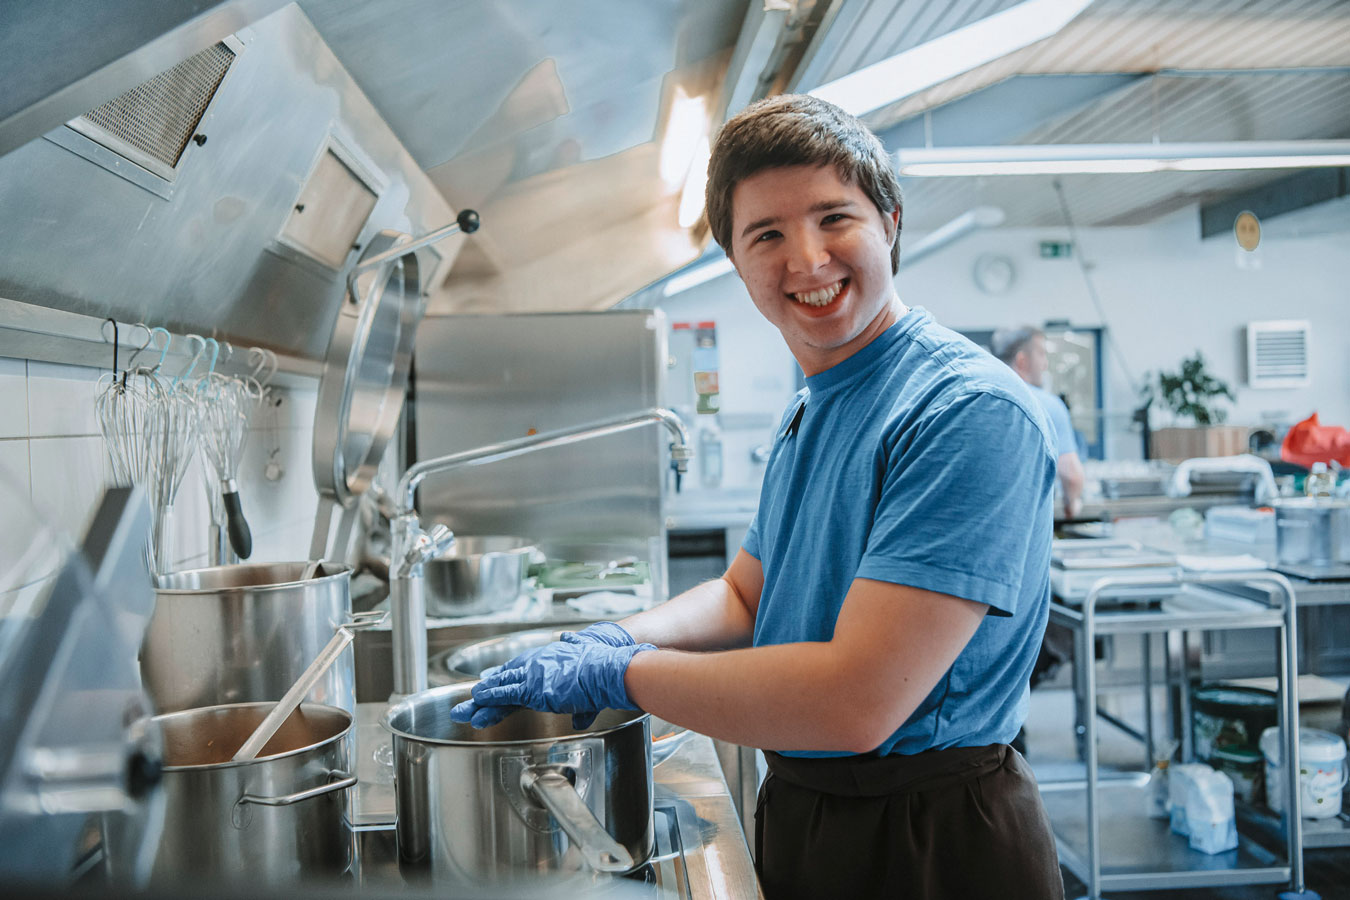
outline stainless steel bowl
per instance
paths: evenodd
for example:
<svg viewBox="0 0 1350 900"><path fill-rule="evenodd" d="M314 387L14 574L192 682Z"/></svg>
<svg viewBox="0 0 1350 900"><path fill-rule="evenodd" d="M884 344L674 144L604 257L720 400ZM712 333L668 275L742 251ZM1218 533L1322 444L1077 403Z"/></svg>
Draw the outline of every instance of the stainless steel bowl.
<svg viewBox="0 0 1350 900"><path fill-rule="evenodd" d="M521 594L534 548L526 539L512 536L458 536L448 552L423 564L427 615L445 617L489 614L510 607Z"/></svg>
<svg viewBox="0 0 1350 900"><path fill-rule="evenodd" d="M537 629L510 633L465 645L451 651L443 658L442 669L448 672L452 681L477 680L485 669L502 664L528 650L543 646L559 639L563 631L558 629Z"/></svg>

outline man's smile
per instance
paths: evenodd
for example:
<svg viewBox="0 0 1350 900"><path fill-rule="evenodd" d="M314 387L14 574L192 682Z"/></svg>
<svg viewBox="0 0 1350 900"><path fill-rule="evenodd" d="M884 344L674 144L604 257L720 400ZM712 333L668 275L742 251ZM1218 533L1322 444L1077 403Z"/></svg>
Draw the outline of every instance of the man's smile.
<svg viewBox="0 0 1350 900"><path fill-rule="evenodd" d="M818 308L827 306L833 302L836 298L848 285L849 279L845 278L826 286L809 291L788 294L792 299L799 303Z"/></svg>

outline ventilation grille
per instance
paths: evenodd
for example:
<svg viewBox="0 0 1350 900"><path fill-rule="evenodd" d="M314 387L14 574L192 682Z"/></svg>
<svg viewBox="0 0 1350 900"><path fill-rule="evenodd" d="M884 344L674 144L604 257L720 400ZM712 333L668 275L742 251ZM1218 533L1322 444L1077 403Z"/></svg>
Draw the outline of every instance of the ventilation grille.
<svg viewBox="0 0 1350 900"><path fill-rule="evenodd" d="M1250 322L1247 327L1248 362L1248 385L1254 388L1278 388L1305 387L1311 384L1309 356L1310 344L1310 324L1306 321Z"/></svg>
<svg viewBox="0 0 1350 900"><path fill-rule="evenodd" d="M80 117L77 121L86 127L77 129L158 174L175 167L236 55L225 43L218 43ZM100 140L100 135L111 137L113 141Z"/></svg>

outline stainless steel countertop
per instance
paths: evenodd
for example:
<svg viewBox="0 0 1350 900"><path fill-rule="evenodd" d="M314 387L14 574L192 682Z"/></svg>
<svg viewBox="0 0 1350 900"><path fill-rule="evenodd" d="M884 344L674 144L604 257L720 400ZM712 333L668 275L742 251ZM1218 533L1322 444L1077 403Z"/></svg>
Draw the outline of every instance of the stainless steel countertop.
<svg viewBox="0 0 1350 900"><path fill-rule="evenodd" d="M715 752L712 739L694 733L669 758L654 769L657 804L669 803L681 808L679 827L685 848L684 873L691 900L751 900L763 897L732 799ZM357 705L354 751L359 782L352 794L351 820L358 831L361 858L357 870L360 886L386 893L401 887L392 828L395 818L393 774L392 759L388 734L379 723L387 708L387 703L361 703Z"/></svg>

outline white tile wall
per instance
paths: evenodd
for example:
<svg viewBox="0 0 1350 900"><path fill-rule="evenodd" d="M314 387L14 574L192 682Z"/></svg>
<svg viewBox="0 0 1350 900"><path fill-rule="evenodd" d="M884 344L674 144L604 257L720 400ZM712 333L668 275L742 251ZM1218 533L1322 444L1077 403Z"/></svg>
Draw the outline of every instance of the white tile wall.
<svg viewBox="0 0 1350 900"><path fill-rule="evenodd" d="M0 438L25 437L28 433L27 382L27 361L0 357Z"/></svg>
<svg viewBox="0 0 1350 900"><path fill-rule="evenodd" d="M31 498L31 486L29 472L29 441L21 439L0 440L0 477L4 477L24 498Z"/></svg>
<svg viewBox="0 0 1350 900"><path fill-rule="evenodd" d="M100 436L94 401L99 377L103 373L97 369L33 361L28 362L28 395L29 435L33 437L78 436Z"/></svg>
<svg viewBox="0 0 1350 900"><path fill-rule="evenodd" d="M30 440L30 471L33 505L53 522L67 528L73 538L81 535L91 516L95 505L109 482L105 448L101 437L35 438Z"/></svg>
<svg viewBox="0 0 1350 900"><path fill-rule="evenodd" d="M100 369L0 358L0 468L48 519L77 540L82 533L102 492L113 479L94 409ZM254 561L301 560L307 557L317 499L310 462L312 426L318 387L279 390L284 402L273 413L263 408L255 415L238 476L242 501L254 538ZM186 568L207 565L210 517L202 473L205 464L198 453L187 471L174 504L174 566ZM263 475L268 456L278 440L284 475L276 482L268 481ZM0 516L0 542L6 539L7 520Z"/></svg>

